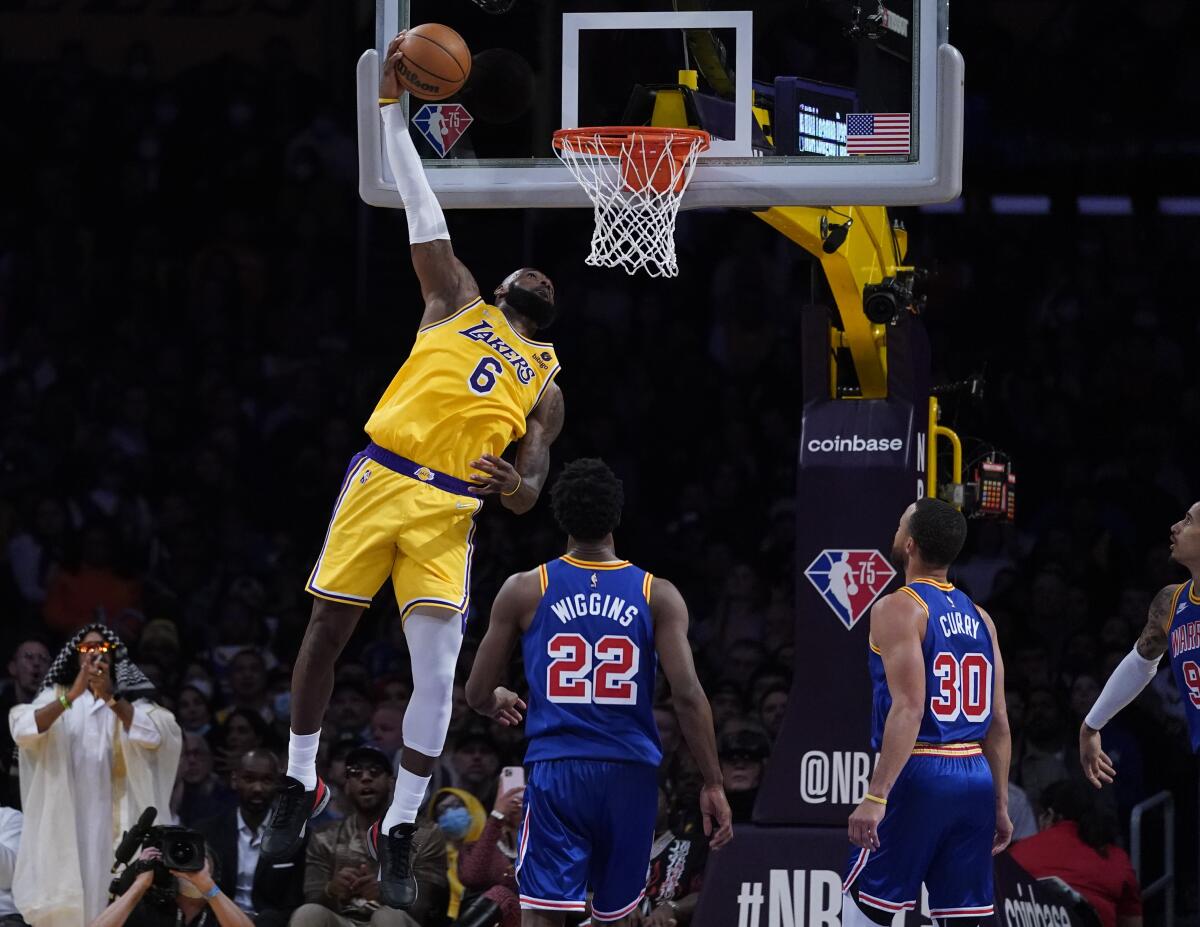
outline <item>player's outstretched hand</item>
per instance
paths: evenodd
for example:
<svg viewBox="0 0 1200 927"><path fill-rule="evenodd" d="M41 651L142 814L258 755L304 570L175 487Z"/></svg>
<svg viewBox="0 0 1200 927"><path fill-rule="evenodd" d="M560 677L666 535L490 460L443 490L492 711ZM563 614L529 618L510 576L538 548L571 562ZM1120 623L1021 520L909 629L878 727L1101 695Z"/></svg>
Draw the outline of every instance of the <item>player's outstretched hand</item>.
<svg viewBox="0 0 1200 927"><path fill-rule="evenodd" d="M716 850L728 844L732 838L732 814L723 787L719 785L703 786L700 795L700 807L702 815L704 834L710 838L710 848Z"/></svg>
<svg viewBox="0 0 1200 927"><path fill-rule="evenodd" d="M399 81L398 72L398 65L403 57L403 53L401 49L406 32L402 31L393 38L389 44L385 53L385 59L380 71L379 97L386 99L398 99L402 96L404 89Z"/></svg>
<svg viewBox="0 0 1200 927"><path fill-rule="evenodd" d="M526 703L515 693L502 686L496 688L494 692L494 710L488 715L498 723L505 726L519 726L524 718L520 712L526 708Z"/></svg>
<svg viewBox="0 0 1200 927"><path fill-rule="evenodd" d="M1005 850L1011 842L1013 830L1013 826L1007 811L998 811L996 817L995 832L992 850L992 856L997 855Z"/></svg>
<svg viewBox="0 0 1200 927"><path fill-rule="evenodd" d="M1101 734L1084 723L1080 726L1079 741L1079 754L1082 767L1086 778L1098 789L1104 784L1111 784L1116 774L1112 761L1103 751L1101 745Z"/></svg>
<svg viewBox="0 0 1200 927"><path fill-rule="evenodd" d="M848 825L848 834L850 842L854 845L869 850L878 850L880 845L878 830L886 809L884 804L864 799L857 807L850 817Z"/></svg>
<svg viewBox="0 0 1200 927"><path fill-rule="evenodd" d="M469 478L475 485L470 488L470 492L477 495L491 495L499 493L511 495L521 486L521 476L511 464L496 455L485 454L470 463L471 467L482 472L483 476L472 474Z"/></svg>

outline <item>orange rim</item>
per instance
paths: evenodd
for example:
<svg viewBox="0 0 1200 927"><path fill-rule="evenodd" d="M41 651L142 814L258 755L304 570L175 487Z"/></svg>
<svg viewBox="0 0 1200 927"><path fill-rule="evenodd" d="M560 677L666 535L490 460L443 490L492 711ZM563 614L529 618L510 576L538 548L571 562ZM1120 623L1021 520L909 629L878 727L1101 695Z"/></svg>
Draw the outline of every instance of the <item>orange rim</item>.
<svg viewBox="0 0 1200 927"><path fill-rule="evenodd" d="M709 148L711 137L706 131L687 128L609 126L561 129L554 132L552 142L554 148L561 150L565 141L575 141L594 145L598 143L608 157L621 157L624 144L640 139L647 150L656 151L669 144L673 155L678 158L690 150L694 142L699 142L698 152Z"/></svg>

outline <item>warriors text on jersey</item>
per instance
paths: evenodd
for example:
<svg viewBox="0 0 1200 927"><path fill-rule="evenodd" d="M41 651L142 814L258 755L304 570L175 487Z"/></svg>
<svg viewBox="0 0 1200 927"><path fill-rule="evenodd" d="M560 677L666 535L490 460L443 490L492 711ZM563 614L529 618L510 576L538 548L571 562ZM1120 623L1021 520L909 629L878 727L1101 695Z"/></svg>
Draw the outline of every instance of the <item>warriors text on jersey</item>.
<svg viewBox="0 0 1200 927"><path fill-rule="evenodd" d="M1168 634L1168 654L1173 672L1181 694L1188 725L1191 746L1194 753L1200 754L1200 597L1193 588L1194 582L1190 580L1178 588L1172 600L1171 621Z"/></svg>
<svg viewBox="0 0 1200 927"><path fill-rule="evenodd" d="M543 595L523 642L524 661L530 694L526 731L530 744L526 759L530 762L553 759L613 760L657 766L662 758L653 711L653 692L657 661L649 603L651 575L628 562L592 563L564 557L540 567Z"/></svg>
<svg viewBox="0 0 1200 927"><path fill-rule="evenodd" d="M986 624L969 598L949 584L919 578L901 590L918 601L928 617L922 646L926 669L926 705L918 737L918 744L944 744L983 741L990 724L994 682L994 657L992 640ZM874 691L872 745L877 750L881 748L884 724L892 701L879 651L872 645L869 662Z"/></svg>
<svg viewBox="0 0 1200 927"><path fill-rule="evenodd" d="M432 469L465 480L472 472L468 462L485 453L500 455L510 443L524 435L528 417L560 369L552 344L530 341L517 332L501 310L478 299L451 316L421 329L409 356L380 399L365 428L374 443Z"/></svg>

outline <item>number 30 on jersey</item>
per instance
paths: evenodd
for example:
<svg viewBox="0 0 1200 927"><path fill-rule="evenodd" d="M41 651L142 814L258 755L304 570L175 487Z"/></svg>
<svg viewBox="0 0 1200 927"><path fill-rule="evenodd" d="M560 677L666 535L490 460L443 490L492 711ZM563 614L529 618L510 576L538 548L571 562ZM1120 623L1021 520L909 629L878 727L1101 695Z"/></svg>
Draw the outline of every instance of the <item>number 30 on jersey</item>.
<svg viewBox="0 0 1200 927"><path fill-rule="evenodd" d="M553 703L612 705L633 705L637 703L637 684L632 678L637 674L640 662L640 651L630 638L618 635L605 635L593 646L579 634L559 633L548 642L548 655L553 659L547 669L546 697Z"/></svg>

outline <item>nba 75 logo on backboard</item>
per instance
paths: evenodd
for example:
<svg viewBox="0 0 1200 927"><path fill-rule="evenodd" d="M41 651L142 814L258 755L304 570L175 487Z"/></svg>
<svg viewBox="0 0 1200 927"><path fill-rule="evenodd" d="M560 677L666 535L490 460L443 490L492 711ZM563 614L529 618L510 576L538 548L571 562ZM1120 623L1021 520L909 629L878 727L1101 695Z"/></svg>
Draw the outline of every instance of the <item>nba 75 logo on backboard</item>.
<svg viewBox="0 0 1200 927"><path fill-rule="evenodd" d="M895 575L895 570L878 550L823 550L804 572L807 577L848 630L852 629Z"/></svg>
<svg viewBox="0 0 1200 927"><path fill-rule="evenodd" d="M447 104L427 103L420 108L412 118L414 124L440 157L444 158L473 122L473 118L461 104Z"/></svg>

